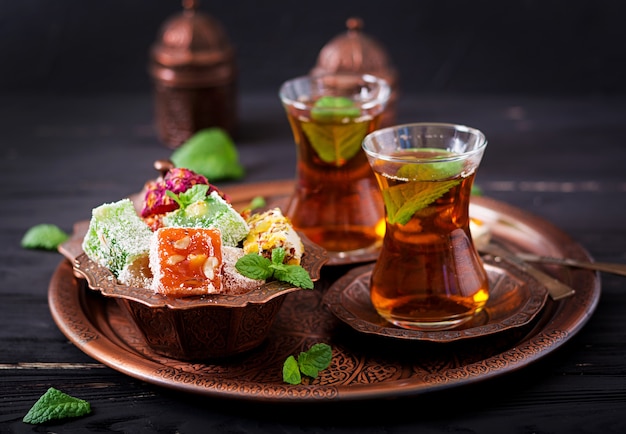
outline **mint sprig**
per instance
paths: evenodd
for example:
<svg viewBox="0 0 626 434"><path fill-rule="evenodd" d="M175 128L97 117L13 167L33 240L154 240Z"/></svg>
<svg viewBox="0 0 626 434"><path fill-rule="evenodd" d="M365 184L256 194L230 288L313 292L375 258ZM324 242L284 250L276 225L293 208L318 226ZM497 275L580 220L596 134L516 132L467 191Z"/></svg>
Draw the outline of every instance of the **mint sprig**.
<svg viewBox="0 0 626 434"><path fill-rule="evenodd" d="M314 345L307 351L300 353L297 359L292 355L287 358L283 365L283 381L292 385L296 385L302 383L302 374L312 378L316 378L321 370L329 368L332 357L332 348L327 344L323 343L319 343Z"/></svg>
<svg viewBox="0 0 626 434"><path fill-rule="evenodd" d="M283 264L285 253L284 248L274 248L271 254L271 260L256 253L250 253L238 259L235 266L239 273L249 278L257 280L266 280L271 278L297 286L306 289L313 289L314 285L307 271L301 265Z"/></svg>
<svg viewBox="0 0 626 434"><path fill-rule="evenodd" d="M209 186L205 184L195 184L187 190L178 194L175 193L170 190L166 190L166 195L176 202L182 210L183 209L192 204L205 199L208 191L209 190Z"/></svg>
<svg viewBox="0 0 626 434"><path fill-rule="evenodd" d="M91 407L88 402L68 395L52 387L50 387L31 408L23 418L23 422L33 424L41 424L48 421L56 419L62 419L82 416L91 413Z"/></svg>

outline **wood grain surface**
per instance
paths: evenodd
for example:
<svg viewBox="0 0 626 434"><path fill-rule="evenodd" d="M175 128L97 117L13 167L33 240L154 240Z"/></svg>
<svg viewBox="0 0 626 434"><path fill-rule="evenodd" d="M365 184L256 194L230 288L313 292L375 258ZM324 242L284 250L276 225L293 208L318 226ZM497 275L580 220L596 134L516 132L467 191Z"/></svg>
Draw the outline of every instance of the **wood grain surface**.
<svg viewBox="0 0 626 434"><path fill-rule="evenodd" d="M53 223L69 232L74 222L89 218L92 208L139 191L146 180L154 177L153 161L169 157L171 151L158 142L152 126L152 103L149 95L63 96L17 96L0 100L0 120L3 130L0 165L0 196L3 206L0 216L0 386L0 433L51 433L119 432L130 433L452 433L626 433L626 281L620 276L601 274L601 295L596 311L580 332L551 355L504 376L427 395L327 405L283 405L214 398L180 392L129 377L92 358L64 336L52 319L47 300L49 280L63 258L56 252L23 249L19 241L28 228L40 223ZM626 100L618 98L536 98L528 96L478 96L458 97L404 96L399 106L399 122L431 120L458 122L482 129L490 141L476 181L486 197L501 201L551 222L578 242L597 261L626 262L626 144ZM289 126L274 94L247 96L242 100L242 121L236 144L247 175L242 179L216 181L238 201L246 183L275 182L259 195L285 193L283 179L294 179L295 153ZM90 402L93 410L89 416L36 426L21 422L24 415L50 386ZM352 268L345 266L326 269L324 278L333 282ZM556 267L547 269L556 274L568 272ZM410 357L424 357L418 351Z"/></svg>

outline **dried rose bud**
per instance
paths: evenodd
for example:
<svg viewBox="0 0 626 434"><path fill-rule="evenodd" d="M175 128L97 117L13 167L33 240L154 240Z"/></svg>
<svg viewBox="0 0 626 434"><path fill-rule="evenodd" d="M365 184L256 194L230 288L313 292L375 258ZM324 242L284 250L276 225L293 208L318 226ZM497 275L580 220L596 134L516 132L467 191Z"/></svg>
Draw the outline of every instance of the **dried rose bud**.
<svg viewBox="0 0 626 434"><path fill-rule="evenodd" d="M207 178L188 169L184 168L172 168L167 172L162 180L152 181L146 184L146 192L144 198L144 206L141 212L141 216L145 218L151 216L160 215L178 209L178 204L166 194L168 190L176 194L179 194L186 191L194 185L199 184L209 185L207 196L216 190L225 200L229 200L218 188L210 184Z"/></svg>
<svg viewBox="0 0 626 434"><path fill-rule="evenodd" d="M166 174L162 180L152 181L146 185L146 192L144 198L144 206L140 215L145 218L149 216L161 214L172 211L178 208L178 204L165 194L168 189L176 194L180 194L196 184L209 184L207 178L192 171L184 168L172 168Z"/></svg>
<svg viewBox="0 0 626 434"><path fill-rule="evenodd" d="M165 184L166 189L171 191L176 194L178 194L187 190L194 185L201 184L209 185L209 182L207 178L188 169L182 168L171 168L166 174L163 180Z"/></svg>

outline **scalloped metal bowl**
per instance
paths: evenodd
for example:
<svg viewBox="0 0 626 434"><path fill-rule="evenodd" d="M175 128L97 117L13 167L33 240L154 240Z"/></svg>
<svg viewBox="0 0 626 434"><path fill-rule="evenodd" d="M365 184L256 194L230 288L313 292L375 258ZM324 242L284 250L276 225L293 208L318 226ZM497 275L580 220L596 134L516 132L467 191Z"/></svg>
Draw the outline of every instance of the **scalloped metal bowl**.
<svg viewBox="0 0 626 434"><path fill-rule="evenodd" d="M271 281L243 295L212 295L181 298L171 298L155 293L151 289L131 287L120 284L111 272L88 258L86 254L82 253L74 259L74 271L85 278L89 287L107 297L114 298L140 331L147 343L155 352L174 359L187 360L197 360L233 356L257 347L266 339L276 316L284 301L287 294L304 289L281 282ZM327 252L300 234L305 247L302 265L309 273L313 281L319 280L321 268L328 260Z"/></svg>

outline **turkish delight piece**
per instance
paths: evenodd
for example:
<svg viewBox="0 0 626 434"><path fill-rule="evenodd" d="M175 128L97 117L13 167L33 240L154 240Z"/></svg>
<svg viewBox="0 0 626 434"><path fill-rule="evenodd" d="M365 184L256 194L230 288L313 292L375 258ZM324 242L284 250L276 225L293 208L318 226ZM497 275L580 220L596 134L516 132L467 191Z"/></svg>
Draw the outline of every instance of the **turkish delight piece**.
<svg viewBox="0 0 626 434"><path fill-rule="evenodd" d="M245 238L249 231L248 225L240 213L233 208L217 191L213 191L206 199L190 204L184 208L180 208L165 215L162 220L164 227L195 227L214 228L219 229L222 235L222 243L227 246L237 246L241 240Z"/></svg>
<svg viewBox="0 0 626 434"><path fill-rule="evenodd" d="M241 247L222 246L223 262L223 294L236 295L241 295L258 288L265 283L265 280L258 280L249 278L239 273L239 272L236 268L236 261L245 255L245 253Z"/></svg>
<svg viewBox="0 0 626 434"><path fill-rule="evenodd" d="M222 279L221 272L223 263L221 237L219 230L212 228L163 227L154 232L150 248L149 263L153 276L152 288L155 292L174 297L180 297L218 293L222 293Z"/></svg>
<svg viewBox="0 0 626 434"><path fill-rule="evenodd" d="M247 236L243 242L243 249L246 254L253 253L257 253L271 260L271 253L274 248L282 247L285 251L285 263L295 265L299 265L304 251L304 247L300 237L293 227L289 219L283 215L279 208L274 208L264 212L251 215L247 220L250 230Z"/></svg>
<svg viewBox="0 0 626 434"><path fill-rule="evenodd" d="M122 269L119 274L118 279L119 282L125 285L137 288L151 288L153 275L149 267L149 254L142 256L128 266Z"/></svg>
<svg viewBox="0 0 626 434"><path fill-rule="evenodd" d="M149 253L152 231L138 215L130 199L126 198L113 203L106 203L93 209L89 227L82 243L83 250L90 259L102 266L108 268L120 281L120 276L132 276L136 270L145 270L145 266Z"/></svg>

